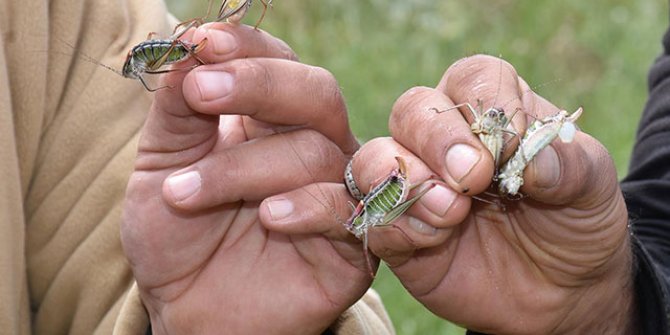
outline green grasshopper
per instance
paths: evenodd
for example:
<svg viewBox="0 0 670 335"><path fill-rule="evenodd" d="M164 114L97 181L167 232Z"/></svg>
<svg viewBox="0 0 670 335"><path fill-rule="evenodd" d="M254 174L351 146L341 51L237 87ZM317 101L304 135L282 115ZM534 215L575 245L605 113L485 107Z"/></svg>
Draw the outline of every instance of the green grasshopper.
<svg viewBox="0 0 670 335"><path fill-rule="evenodd" d="M403 157L397 156L398 168L393 170L385 179L371 189L369 193L363 197L355 208L351 216L346 222L345 227L359 239L363 240L363 246L368 268L371 274L374 276L371 266L368 251L368 241L367 234L369 229L373 227L383 227L391 225L392 222L405 212L430 189L436 184L427 187L412 198L408 199L409 192L416 186L411 186L407 174L407 169Z"/></svg>
<svg viewBox="0 0 670 335"><path fill-rule="evenodd" d="M177 32L167 39L153 39L154 33L149 34L148 39L138 44L129 51L120 74L124 77L132 79L138 79L148 91L152 92L169 87L165 86L153 89L149 87L142 76L144 74L155 74L166 73L175 71L188 70L206 63L197 56L197 53L204 49L207 39L195 44L185 41L179 39L187 30L196 25L197 19L187 25L181 30ZM185 69L168 69L160 70L161 67L185 60L190 56L197 60L200 63ZM114 68L113 71L118 73Z"/></svg>
<svg viewBox="0 0 670 335"><path fill-rule="evenodd" d="M74 50L77 57L83 60L106 69L116 74L126 78L139 80L148 91L153 92L170 86L166 86L155 88L150 88L143 76L145 74L158 74L176 71L186 71L196 67L205 63L196 55L206 47L207 40L205 39L198 43L192 43L185 41L179 39L186 31L200 22L197 18L178 25L175 29L175 31L181 26L185 27L166 39L154 39L155 33L149 33L147 40L141 42L129 50L121 70L102 63L98 60L81 51L76 51L77 47L63 39L56 37L59 41ZM191 67L179 69L161 69L161 67L179 62L187 59L191 56L199 62Z"/></svg>

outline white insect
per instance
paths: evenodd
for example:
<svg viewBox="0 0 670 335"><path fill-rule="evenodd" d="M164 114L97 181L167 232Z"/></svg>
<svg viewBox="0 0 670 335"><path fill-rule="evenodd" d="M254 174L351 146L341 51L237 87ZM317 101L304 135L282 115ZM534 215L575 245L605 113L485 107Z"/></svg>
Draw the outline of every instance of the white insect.
<svg viewBox="0 0 670 335"><path fill-rule="evenodd" d="M482 100L477 99L477 108L475 108L469 103L463 103L441 111L434 108L430 110L440 113L465 106L467 106L473 117L473 121L471 124L471 129L472 133L478 135L479 139L487 148L493 156L495 166L498 167L502 153L506 142L504 138L504 134L509 134L513 136L518 136L517 132L513 130L510 126L511 121L519 110L518 108L509 118L505 115L503 108L492 107L485 110L484 109Z"/></svg>
<svg viewBox="0 0 670 335"><path fill-rule="evenodd" d="M500 195L515 196L524 182L523 176L523 172L530 161L534 158L537 153L551 143L556 137L560 138L562 142L567 143L572 141L576 133L577 129L574 123L582 113L583 109L581 107L576 111L569 115L566 111L562 110L558 114L534 121L523 136L517 149L512 158L505 163L497 177Z"/></svg>

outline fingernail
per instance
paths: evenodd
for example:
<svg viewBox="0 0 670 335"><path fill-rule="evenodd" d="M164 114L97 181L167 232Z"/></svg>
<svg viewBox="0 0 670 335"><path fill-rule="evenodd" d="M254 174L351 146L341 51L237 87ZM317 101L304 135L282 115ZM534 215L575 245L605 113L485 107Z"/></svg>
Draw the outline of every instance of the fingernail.
<svg viewBox="0 0 670 335"><path fill-rule="evenodd" d="M235 37L231 34L225 31L216 29L208 29L207 33L209 37L208 40L210 44L211 42L213 52L218 55L224 55L236 50L238 46Z"/></svg>
<svg viewBox="0 0 670 335"><path fill-rule="evenodd" d="M167 180L167 184L174 198L178 201L182 201L190 197L199 191L201 187L201 178L200 174L196 171L191 171L178 175L169 177Z"/></svg>
<svg viewBox="0 0 670 335"><path fill-rule="evenodd" d="M479 150L477 150L469 145L463 144L454 144L448 151L446 155L446 165L447 171L454 181L460 183L471 171L481 158L481 154Z"/></svg>
<svg viewBox="0 0 670 335"><path fill-rule="evenodd" d="M539 152L533 161L532 166L535 179L534 185L539 188L550 188L556 185L560 178L560 163L558 155L554 148L551 146L547 146Z"/></svg>
<svg viewBox="0 0 670 335"><path fill-rule="evenodd" d="M273 220L277 221L285 218L289 216L293 212L294 208L293 203L286 199L280 199L276 200L268 201L267 205L271 216Z"/></svg>
<svg viewBox="0 0 670 335"><path fill-rule="evenodd" d="M413 228L416 231L423 234L428 235L435 235L437 231L438 230L434 227L424 222L412 217L410 217L408 225Z"/></svg>
<svg viewBox="0 0 670 335"><path fill-rule="evenodd" d="M234 83L234 78L232 74L222 71L197 71L195 75L196 77L196 83L203 101L210 101L222 98L226 96L232 92Z"/></svg>
<svg viewBox="0 0 670 335"><path fill-rule="evenodd" d="M445 216L448 210L456 197L456 193L453 191L443 186L438 184L425 194L421 197L419 201L430 211L436 215L440 217Z"/></svg>

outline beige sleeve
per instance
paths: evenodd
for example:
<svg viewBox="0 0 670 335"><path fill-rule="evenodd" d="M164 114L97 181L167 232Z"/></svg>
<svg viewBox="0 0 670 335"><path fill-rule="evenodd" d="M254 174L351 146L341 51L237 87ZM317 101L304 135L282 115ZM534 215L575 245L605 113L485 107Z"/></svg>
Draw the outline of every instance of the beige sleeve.
<svg viewBox="0 0 670 335"><path fill-rule="evenodd" d="M378 294L370 288L360 300L344 312L330 328L336 335L394 335L395 333L392 323L386 311ZM114 329L113 335L139 334L143 334L149 323L148 317L140 300L136 284L134 285L129 292L122 307Z"/></svg>
<svg viewBox="0 0 670 335"><path fill-rule="evenodd" d="M128 50L152 31L167 37L175 24L161 0L0 0L0 167L0 252L0 301L0 328L3 334L91 334L144 335L149 323L120 243L119 224L125 188L134 160L139 132L152 99L139 82L124 78L97 63L120 70ZM390 334L390 323L375 293L370 293L345 313L334 327L341 334Z"/></svg>
<svg viewBox="0 0 670 335"><path fill-rule="evenodd" d="M132 274L122 251L119 236L119 223L125 186L134 161L138 133L151 102L151 97L137 81L126 79L94 63L98 62L120 69L129 48L146 37L150 31L168 35L171 29L164 5L160 0L118 0L114 1L80 0L0 0L0 175L0 266L4 275L0 276L0 333L8 334L111 334L121 309L129 310L131 294L127 293L133 284ZM134 318L124 319L130 334L143 334L147 324L145 312L137 311Z"/></svg>
<svg viewBox="0 0 670 335"><path fill-rule="evenodd" d="M355 304L343 313L337 321L330 329L338 335L391 335L395 334L393 325L376 291L369 289L363 297Z"/></svg>
<svg viewBox="0 0 670 335"><path fill-rule="evenodd" d="M141 301L137 285L133 285L125 297L124 301L114 326L113 335L140 334L145 334L149 324L149 317Z"/></svg>

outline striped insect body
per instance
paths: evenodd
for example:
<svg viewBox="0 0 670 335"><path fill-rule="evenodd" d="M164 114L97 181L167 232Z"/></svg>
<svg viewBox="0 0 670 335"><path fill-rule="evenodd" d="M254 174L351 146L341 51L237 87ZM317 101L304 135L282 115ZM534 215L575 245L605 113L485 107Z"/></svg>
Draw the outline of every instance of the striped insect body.
<svg viewBox="0 0 670 335"><path fill-rule="evenodd" d="M367 233L371 227L388 227L396 219L404 213L418 200L436 184L429 185L408 200L409 193L417 186L431 181L415 185L410 184L404 159L398 155L396 159L398 167L390 172L388 176L371 189L368 194L361 194L356 197L359 201L356 207L352 204L352 213L346 221L340 219L333 207L328 204L327 197L317 185L323 200L316 195L309 194L334 215L337 221L343 224L345 228L357 238L363 242L363 251L369 273L374 278L368 247ZM345 170L345 183L351 191L352 185L356 190L350 162ZM309 169L297 151L293 148L294 153L310 175Z"/></svg>
<svg viewBox="0 0 670 335"><path fill-rule="evenodd" d="M165 86L153 89L148 86L143 77L143 74L157 74L185 70L189 70L204 63L197 55L205 46L207 41L206 39L196 44L185 41L179 39L187 30L199 24L200 19L195 19L178 25L175 29L183 26L184 28L167 39L153 39L154 33L148 34L148 39L138 44L129 51L123 66L121 73L122 76L132 79L138 79L144 86L150 92L169 87ZM161 70L160 68L164 66L173 64L187 59L191 57L195 58L199 63L191 67L183 69L167 69Z"/></svg>
<svg viewBox="0 0 670 335"><path fill-rule="evenodd" d="M354 234L359 239L365 235L370 227L387 225L384 220L387 214L406 200L409 190L409 184L406 178L399 169L394 169L387 178L377 185L361 200L349 219L346 224L348 230Z"/></svg>
<svg viewBox="0 0 670 335"><path fill-rule="evenodd" d="M351 216L345 224L346 228L359 239L363 241L363 247L369 271L374 276L370 262L368 251L368 243L367 234L369 229L373 227L382 227L391 225L392 222L404 213L429 190L436 184L432 184L408 200L409 192L415 187L410 184L407 174L406 164L403 158L399 156L396 159L398 163L398 168L393 170L385 179L371 189L369 193L363 197L355 208Z"/></svg>
<svg viewBox="0 0 670 335"><path fill-rule="evenodd" d="M157 73L157 69L163 66L170 65L184 60L200 51L204 47L204 43L194 44L185 41L166 39L152 39L141 42L130 50L127 56L121 72L124 77L132 79L138 79L142 80L142 74L147 73Z"/></svg>

